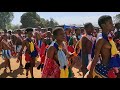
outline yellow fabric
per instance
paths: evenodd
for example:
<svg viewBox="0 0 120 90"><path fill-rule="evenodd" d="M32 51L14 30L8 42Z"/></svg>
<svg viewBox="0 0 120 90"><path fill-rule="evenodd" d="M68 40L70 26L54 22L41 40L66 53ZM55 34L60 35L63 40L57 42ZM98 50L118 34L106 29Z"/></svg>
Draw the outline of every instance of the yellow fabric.
<svg viewBox="0 0 120 90"><path fill-rule="evenodd" d="M39 57L35 57L35 61L37 62L38 58Z"/></svg>
<svg viewBox="0 0 120 90"><path fill-rule="evenodd" d="M62 50L62 46L57 47L60 49L58 50Z"/></svg>
<svg viewBox="0 0 120 90"><path fill-rule="evenodd" d="M109 39L109 42L111 45L112 46L111 51L112 56L116 55L117 53L118 55L118 51L116 47L115 43L112 38L110 41Z"/></svg>
<svg viewBox="0 0 120 90"><path fill-rule="evenodd" d="M67 67L64 71L64 69L60 69L60 78L68 78L69 74L69 71Z"/></svg>
<svg viewBox="0 0 120 90"><path fill-rule="evenodd" d="M28 43L30 44L30 51L33 52L34 50L34 46L33 42Z"/></svg>

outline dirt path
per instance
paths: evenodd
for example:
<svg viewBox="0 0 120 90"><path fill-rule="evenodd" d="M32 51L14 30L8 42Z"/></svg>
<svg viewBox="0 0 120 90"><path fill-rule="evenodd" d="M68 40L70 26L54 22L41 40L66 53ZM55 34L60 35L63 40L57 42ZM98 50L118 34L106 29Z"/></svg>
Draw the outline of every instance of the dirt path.
<svg viewBox="0 0 120 90"><path fill-rule="evenodd" d="M12 73L9 73L9 69L7 69L7 73L4 73L4 60L2 60L1 56L0 58L0 78L26 78L25 74L25 72L26 74L25 69L20 69L19 67L19 63L16 63L16 59L12 58L10 61L11 63L11 67L13 71ZM37 70L37 69L38 68L34 67L34 77L37 78L41 78L41 70ZM74 78L81 78L82 76L81 77L79 73L76 72L80 71L76 68L78 66L72 68L74 74ZM24 54L22 58L23 60L23 65L25 65ZM37 62L36 60L36 66L39 64L39 58ZM30 73L29 74L28 78L31 78Z"/></svg>

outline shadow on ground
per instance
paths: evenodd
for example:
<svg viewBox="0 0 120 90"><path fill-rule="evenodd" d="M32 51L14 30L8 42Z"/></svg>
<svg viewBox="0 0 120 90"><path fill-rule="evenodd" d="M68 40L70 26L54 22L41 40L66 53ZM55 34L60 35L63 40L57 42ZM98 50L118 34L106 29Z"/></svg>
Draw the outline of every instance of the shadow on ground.
<svg viewBox="0 0 120 90"><path fill-rule="evenodd" d="M11 73L7 72L9 73L3 72L0 76L0 78L5 78L9 76L13 78L17 78L18 76L18 74L23 75L24 75L23 71L24 73L24 69L21 69L20 67L18 68Z"/></svg>

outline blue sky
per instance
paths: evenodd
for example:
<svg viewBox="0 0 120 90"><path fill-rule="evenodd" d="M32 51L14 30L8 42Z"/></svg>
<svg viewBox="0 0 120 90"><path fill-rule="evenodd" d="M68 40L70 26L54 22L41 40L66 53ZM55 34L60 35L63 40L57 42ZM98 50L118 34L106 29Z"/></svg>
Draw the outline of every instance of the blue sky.
<svg viewBox="0 0 120 90"><path fill-rule="evenodd" d="M94 24L92 25L97 25L97 21L100 16L103 15L109 15L113 17L114 16L117 14L120 14L120 12L37 12L40 16L41 17L46 19L50 19L51 17L55 19L59 24L74 24L83 25L83 23L90 22ZM24 12L14 12L14 18L12 22L12 24L22 24L20 22L20 18L23 13L26 13Z"/></svg>

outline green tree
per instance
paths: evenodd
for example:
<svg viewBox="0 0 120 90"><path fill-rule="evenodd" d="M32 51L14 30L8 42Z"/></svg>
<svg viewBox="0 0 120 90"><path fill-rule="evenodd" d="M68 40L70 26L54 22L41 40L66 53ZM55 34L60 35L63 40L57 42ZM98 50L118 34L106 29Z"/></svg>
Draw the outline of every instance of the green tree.
<svg viewBox="0 0 120 90"><path fill-rule="evenodd" d="M48 26L53 28L57 25L59 24L52 18L50 18L49 24L50 25Z"/></svg>
<svg viewBox="0 0 120 90"><path fill-rule="evenodd" d="M15 25L11 24L8 24L7 27L8 31L9 29L13 30L20 29L20 25L19 24Z"/></svg>
<svg viewBox="0 0 120 90"><path fill-rule="evenodd" d="M54 24L54 26L59 25L58 22L55 21Z"/></svg>
<svg viewBox="0 0 120 90"><path fill-rule="evenodd" d="M50 27L54 27L54 19L52 18L50 18L50 24L49 22Z"/></svg>
<svg viewBox="0 0 120 90"><path fill-rule="evenodd" d="M114 18L114 22L119 22L120 24L120 14L117 14Z"/></svg>
<svg viewBox="0 0 120 90"><path fill-rule="evenodd" d="M46 20L44 18L40 18L40 22L41 20L40 25L40 26L44 28L46 27Z"/></svg>
<svg viewBox="0 0 120 90"><path fill-rule="evenodd" d="M13 29L13 25L11 24L7 24L6 27L8 29Z"/></svg>
<svg viewBox="0 0 120 90"><path fill-rule="evenodd" d="M20 25L18 23L17 25L13 25L13 30L20 29Z"/></svg>
<svg viewBox="0 0 120 90"><path fill-rule="evenodd" d="M46 20L46 27L49 27L50 25L50 24L49 20Z"/></svg>
<svg viewBox="0 0 120 90"><path fill-rule="evenodd" d="M13 12L0 12L0 29L3 29L8 27L6 26L10 26L11 22L12 21L14 17Z"/></svg>
<svg viewBox="0 0 120 90"><path fill-rule="evenodd" d="M22 24L22 28L31 27L35 28L36 26L37 28L40 24L40 16L35 12L26 12L28 13L24 13L21 17L21 21L20 21Z"/></svg>
<svg viewBox="0 0 120 90"><path fill-rule="evenodd" d="M59 24L52 18L51 17L49 22L49 20L45 20L44 18L40 18L40 16L35 12L26 12L28 13L24 13L21 17L21 22L22 24L21 28L31 27L36 28L39 26L43 27L41 28L50 27L55 27L53 26L57 25Z"/></svg>

